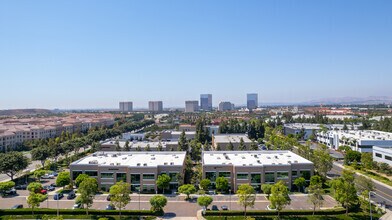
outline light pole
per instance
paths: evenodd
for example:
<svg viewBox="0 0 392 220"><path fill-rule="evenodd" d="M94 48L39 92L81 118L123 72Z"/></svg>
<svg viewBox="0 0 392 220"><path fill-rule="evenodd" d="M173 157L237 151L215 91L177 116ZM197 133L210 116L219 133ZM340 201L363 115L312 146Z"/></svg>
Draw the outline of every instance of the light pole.
<svg viewBox="0 0 392 220"><path fill-rule="evenodd" d="M229 210L231 210L231 189L229 189Z"/></svg>
<svg viewBox="0 0 392 220"><path fill-rule="evenodd" d="M369 199L370 214L370 220L372 220L372 216L371 203L371 199L370 201L372 192L375 196L377 194L373 191L369 191L368 195Z"/></svg>
<svg viewBox="0 0 392 220"><path fill-rule="evenodd" d="M139 202L139 211L140 209L140 194L141 192L139 187L139 194L138 198Z"/></svg>

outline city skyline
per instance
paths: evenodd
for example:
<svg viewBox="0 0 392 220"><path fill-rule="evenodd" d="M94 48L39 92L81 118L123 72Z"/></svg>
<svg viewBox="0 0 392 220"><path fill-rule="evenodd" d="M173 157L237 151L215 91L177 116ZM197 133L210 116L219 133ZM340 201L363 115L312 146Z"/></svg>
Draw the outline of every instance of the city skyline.
<svg viewBox="0 0 392 220"><path fill-rule="evenodd" d="M392 26L392 1L340 1L334 0L325 2L303 1L288 4L274 1L249 1L241 4L235 1L162 2L126 1L107 2L103 1L61 2L54 3L50 1L29 2L5 1L0 2L1 21L0 26L0 70L2 85L0 89L0 109L30 108L67 109L94 108L115 108L120 100L131 100L135 105L147 108L148 100L162 100L166 106L183 106L184 100L199 100L199 94L213 94L213 105L217 106L220 101L229 101L239 105L245 104L244 93L256 92L261 103L294 103L336 97L390 96L392 92L391 82L392 56Z"/></svg>

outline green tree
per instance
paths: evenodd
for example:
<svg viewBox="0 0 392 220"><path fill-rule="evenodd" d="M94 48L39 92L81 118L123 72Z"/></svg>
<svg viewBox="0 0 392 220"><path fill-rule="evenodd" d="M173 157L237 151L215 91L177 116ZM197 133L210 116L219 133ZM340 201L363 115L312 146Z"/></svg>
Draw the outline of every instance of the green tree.
<svg viewBox="0 0 392 220"><path fill-rule="evenodd" d="M227 144L227 149L230 151L234 150L234 146L231 141L230 141L228 145Z"/></svg>
<svg viewBox="0 0 392 220"><path fill-rule="evenodd" d="M216 186L216 188L219 192L223 193L221 192L227 192L227 191L229 187L228 179L224 177L218 177L215 182Z"/></svg>
<svg viewBox="0 0 392 220"><path fill-rule="evenodd" d="M27 187L27 189L29 192L38 193L43 189L42 184L37 182L34 182L30 183Z"/></svg>
<svg viewBox="0 0 392 220"><path fill-rule="evenodd" d="M150 144L147 144L145 148L145 151L151 151L151 149Z"/></svg>
<svg viewBox="0 0 392 220"><path fill-rule="evenodd" d="M38 160L42 163L41 164L43 168L45 164L45 162L50 156L50 151L48 147L46 146L40 146L42 147L37 147L33 149L30 151L32 160Z"/></svg>
<svg viewBox="0 0 392 220"><path fill-rule="evenodd" d="M12 152L5 153L1 153L0 156L0 173L6 174L6 175L10 177L12 182L14 180L14 176L19 172L27 168L29 164L29 159L20 152L10 151Z"/></svg>
<svg viewBox="0 0 392 220"><path fill-rule="evenodd" d="M278 213L278 218L280 218L280 213L281 211L285 206L290 204L291 200L289 196L289 191L288 189L282 181L279 181L279 182L273 185L271 189L271 195L269 198L272 207L276 209Z"/></svg>
<svg viewBox="0 0 392 220"><path fill-rule="evenodd" d="M0 182L0 193L3 194L4 194L4 192L9 190L13 188L15 186L15 182L11 181L6 181L8 182Z"/></svg>
<svg viewBox="0 0 392 220"><path fill-rule="evenodd" d="M136 148L136 151L142 151L141 146L139 144Z"/></svg>
<svg viewBox="0 0 392 220"><path fill-rule="evenodd" d="M33 174L33 175L36 179L36 181L40 181L41 177L45 175L47 172L46 170L35 170Z"/></svg>
<svg viewBox="0 0 392 220"><path fill-rule="evenodd" d="M373 157L371 153L362 153L361 158L361 163L363 168L368 169L372 169L373 161Z"/></svg>
<svg viewBox="0 0 392 220"><path fill-rule="evenodd" d="M254 188L252 186L245 184L238 186L237 194L239 199L238 201L239 205L243 206L244 208L244 215L246 218L247 207L253 207L255 202L256 196Z"/></svg>
<svg viewBox="0 0 392 220"><path fill-rule="evenodd" d="M124 148L124 151L130 151L131 147L130 149L130 144L129 140L126 140Z"/></svg>
<svg viewBox="0 0 392 220"><path fill-rule="evenodd" d="M178 145L179 150L184 151L188 151L189 145L188 147L188 143L186 137L185 131L182 131L182 132L179 138Z"/></svg>
<svg viewBox="0 0 392 220"><path fill-rule="evenodd" d="M200 181L200 188L205 191L208 191L211 184L211 181L208 179L204 179Z"/></svg>
<svg viewBox="0 0 392 220"><path fill-rule="evenodd" d="M190 184L187 184L180 186L178 189L179 192L187 195L186 199L189 200L190 196L190 194L197 192L196 191L196 187L195 189L194 185Z"/></svg>
<svg viewBox="0 0 392 220"><path fill-rule="evenodd" d="M256 142L254 141L253 140L250 146L251 150L258 150L258 146Z"/></svg>
<svg viewBox="0 0 392 220"><path fill-rule="evenodd" d="M322 195L324 194L324 189L323 191L321 177L319 176L312 176L309 187L307 189L309 194L308 199L308 200L313 206L313 215L314 215L316 207L318 207L320 208L323 203L323 199Z"/></svg>
<svg viewBox="0 0 392 220"><path fill-rule="evenodd" d="M75 180L75 183L76 187L80 187L79 186L84 180L89 178L90 177L86 174L79 174Z"/></svg>
<svg viewBox="0 0 392 220"><path fill-rule="evenodd" d="M161 189L162 189L164 195L164 193L165 189L169 189L170 185L171 177L166 174L162 174L158 176L156 183L158 188Z"/></svg>
<svg viewBox="0 0 392 220"><path fill-rule="evenodd" d="M330 155L328 150L325 148L321 149L318 149L313 151L313 160L314 166L317 171L322 177L326 177L327 173L328 172L332 169L333 165L333 159Z"/></svg>
<svg viewBox="0 0 392 220"><path fill-rule="evenodd" d="M157 151L163 151L163 147L160 141L157 147Z"/></svg>
<svg viewBox="0 0 392 220"><path fill-rule="evenodd" d="M98 184L96 179L90 177L82 182L79 186L78 191L80 195L78 196L77 201L81 203L86 209L86 213L88 216L88 208L92 206L95 195L98 190Z"/></svg>
<svg viewBox="0 0 392 220"><path fill-rule="evenodd" d="M130 195L130 185L131 184L120 181L110 187L109 194L111 195L110 200L111 204L112 204L119 209L120 218L121 220L121 210L129 203L131 199L129 193Z"/></svg>
<svg viewBox="0 0 392 220"><path fill-rule="evenodd" d="M27 199L28 206L32 209L32 213L34 216L34 209L40 206L40 203L46 199L47 199L47 195L39 194L41 193L30 192L30 193Z"/></svg>
<svg viewBox="0 0 392 220"><path fill-rule="evenodd" d="M241 136L239 146L239 150L243 151L246 150L246 146L242 137Z"/></svg>
<svg viewBox="0 0 392 220"><path fill-rule="evenodd" d="M344 157L344 164L347 165L351 165L354 161L356 162L360 162L361 160L361 153L356 151L348 151Z"/></svg>
<svg viewBox="0 0 392 220"><path fill-rule="evenodd" d="M197 201L198 205L204 207L206 210L208 206L213 202L213 198L209 196L201 196L199 197L198 197Z"/></svg>
<svg viewBox="0 0 392 220"><path fill-rule="evenodd" d="M352 207L358 203L357 191L355 187L354 180L354 172L347 170L343 170L343 172L342 176L338 178L331 181L330 185L333 191L333 193L335 200L339 202L345 209L346 207L346 215L348 214L348 210Z"/></svg>
<svg viewBox="0 0 392 220"><path fill-rule="evenodd" d="M306 184L306 182L305 178L301 177L297 178L294 180L294 185L296 185L296 188L297 186L299 192L301 192L301 188L302 190L303 188Z"/></svg>
<svg viewBox="0 0 392 220"><path fill-rule="evenodd" d="M271 191L272 185L270 184L263 184L261 185L261 189L265 195L266 193L267 195L267 197L269 197L271 193Z"/></svg>
<svg viewBox="0 0 392 220"><path fill-rule="evenodd" d="M56 185L64 188L65 186L70 184L71 182L70 173L65 171L64 172L60 172L57 177L56 181Z"/></svg>
<svg viewBox="0 0 392 220"><path fill-rule="evenodd" d="M167 198L165 196L161 195L156 195L151 198L150 198L149 202L150 200L151 209L154 211L163 211L163 209L167 204Z"/></svg>

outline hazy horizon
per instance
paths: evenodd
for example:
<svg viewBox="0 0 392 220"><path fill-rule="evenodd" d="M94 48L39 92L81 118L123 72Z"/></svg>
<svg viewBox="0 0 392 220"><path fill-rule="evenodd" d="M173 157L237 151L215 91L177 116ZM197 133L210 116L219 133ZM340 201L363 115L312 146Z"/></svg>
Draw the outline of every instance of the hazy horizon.
<svg viewBox="0 0 392 220"><path fill-rule="evenodd" d="M67 109L117 108L119 101L133 101L135 108L146 108L148 101L162 100L165 106L184 106L185 100L200 100L200 94L213 94L213 105L217 106L220 101L229 101L239 105L246 103L246 93L258 93L259 103L296 103L328 98L345 97L392 96L392 12L392 1L337 0L325 1L169 1L41 1L0 1L0 71L2 84L0 88L0 109L41 108L52 109L56 108Z"/></svg>

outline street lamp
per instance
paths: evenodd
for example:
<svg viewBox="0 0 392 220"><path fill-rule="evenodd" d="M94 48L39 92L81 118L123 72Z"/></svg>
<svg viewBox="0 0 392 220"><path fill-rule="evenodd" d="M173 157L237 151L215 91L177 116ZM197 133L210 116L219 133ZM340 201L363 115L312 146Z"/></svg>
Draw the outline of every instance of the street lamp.
<svg viewBox="0 0 392 220"><path fill-rule="evenodd" d="M368 195L369 199L370 214L370 220L372 220L372 215L371 204L371 200L370 200L372 192L375 196L377 194L373 191L369 191Z"/></svg>
<svg viewBox="0 0 392 220"><path fill-rule="evenodd" d="M230 208L229 209L231 210L231 189L229 189L229 206Z"/></svg>

